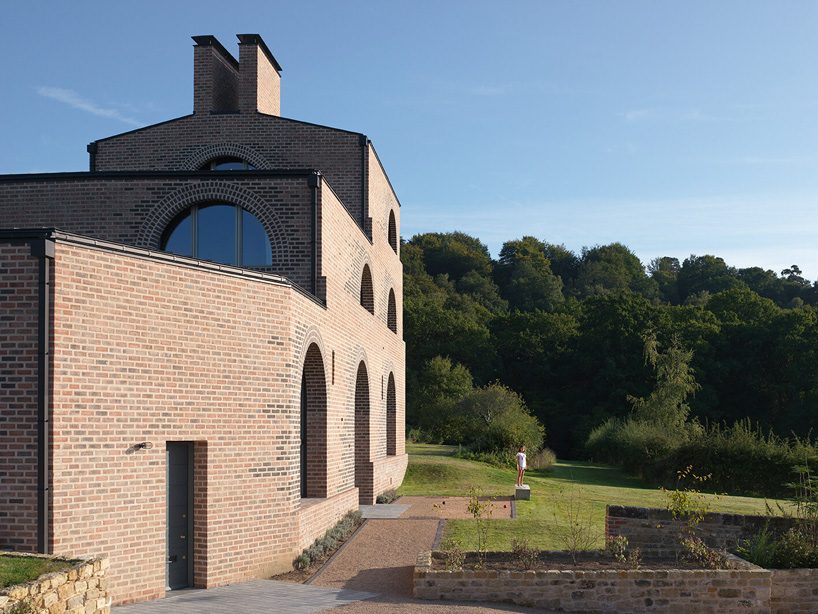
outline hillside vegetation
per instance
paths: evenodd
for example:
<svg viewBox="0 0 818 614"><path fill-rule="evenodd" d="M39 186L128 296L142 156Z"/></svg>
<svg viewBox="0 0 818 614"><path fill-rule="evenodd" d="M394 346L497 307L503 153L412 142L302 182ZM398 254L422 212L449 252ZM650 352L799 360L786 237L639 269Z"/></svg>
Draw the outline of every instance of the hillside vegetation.
<svg viewBox="0 0 818 614"><path fill-rule="evenodd" d="M538 448L540 438L561 457L616 462L624 458L628 469L668 484L681 466L692 464L732 492L780 497L794 477L792 466L808 464L818 471L818 448L810 437L818 424L818 284L805 279L796 265L777 273L758 267L736 269L716 255L657 258L646 266L624 245L616 243L583 249L580 253L530 237L506 242L495 261L479 239L458 232L419 234L403 244L405 336L407 344L407 423L414 441L457 444L505 453L514 441ZM663 379L661 357L673 358L688 381ZM660 413L668 408L682 420L669 432ZM646 349L650 343L656 352L652 360ZM686 390L671 389L682 381Z"/></svg>
<svg viewBox="0 0 818 614"><path fill-rule="evenodd" d="M518 519L492 519L489 535L489 548L496 550L509 550L513 539L525 538L541 549L559 549L563 547L555 538L553 524L566 524L569 511L568 506L573 501L575 512L582 518L591 517L598 547L603 547L605 505L610 504L665 508L666 498L658 488L650 487L615 468L584 462L560 461L547 471L533 471L526 474L526 481L531 487L532 500L516 502ZM457 447L410 444L406 447L410 455L409 468L398 494L433 496L443 499L447 496L467 496L471 487L479 486L486 496L508 496L514 493L515 471L453 457ZM763 499L744 497L705 495L710 510L737 513L764 514L767 502ZM471 520L448 520L445 536L457 538L468 547L474 540L474 528Z"/></svg>

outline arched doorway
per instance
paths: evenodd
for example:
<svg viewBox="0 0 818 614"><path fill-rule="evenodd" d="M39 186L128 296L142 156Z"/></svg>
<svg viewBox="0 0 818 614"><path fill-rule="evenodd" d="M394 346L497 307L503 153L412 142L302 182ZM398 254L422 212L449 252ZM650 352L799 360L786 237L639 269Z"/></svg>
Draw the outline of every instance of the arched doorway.
<svg viewBox="0 0 818 614"><path fill-rule="evenodd" d="M302 373L301 392L300 436L300 494L302 498L325 498L327 494L327 391L323 358L318 345L314 343L309 346L305 359Z"/></svg>
<svg viewBox="0 0 818 614"><path fill-rule="evenodd" d="M388 380L386 398L386 432L387 456L397 455L397 418L396 395L394 376L390 372Z"/></svg>
<svg viewBox="0 0 818 614"><path fill-rule="evenodd" d="M355 485L359 490L359 498L362 503L371 504L374 496L373 490L372 467L370 459L370 397L368 371L363 360L358 366L355 389Z"/></svg>

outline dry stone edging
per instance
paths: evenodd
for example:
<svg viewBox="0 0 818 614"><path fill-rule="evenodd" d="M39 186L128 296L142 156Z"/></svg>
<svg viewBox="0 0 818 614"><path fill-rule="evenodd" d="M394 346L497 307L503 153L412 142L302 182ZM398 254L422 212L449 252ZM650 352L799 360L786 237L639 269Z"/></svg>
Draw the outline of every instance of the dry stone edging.
<svg viewBox="0 0 818 614"><path fill-rule="evenodd" d="M108 592L107 571L110 565L108 557L101 557L78 561L70 568L63 571L47 573L32 581L0 589L0 614L14 611L21 602L28 602L38 614L110 614L111 599ZM27 557L73 561L49 555L9 552L0 554L2 556Z"/></svg>

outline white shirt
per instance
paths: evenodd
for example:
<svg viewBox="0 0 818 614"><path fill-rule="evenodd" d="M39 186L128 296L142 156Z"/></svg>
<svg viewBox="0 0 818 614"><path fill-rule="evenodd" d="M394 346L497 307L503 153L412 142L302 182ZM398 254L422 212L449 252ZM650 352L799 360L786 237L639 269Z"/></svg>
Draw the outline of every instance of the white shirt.
<svg viewBox="0 0 818 614"><path fill-rule="evenodd" d="M517 455L517 463L518 469L526 469L527 462L526 461L526 454L523 452L518 452Z"/></svg>

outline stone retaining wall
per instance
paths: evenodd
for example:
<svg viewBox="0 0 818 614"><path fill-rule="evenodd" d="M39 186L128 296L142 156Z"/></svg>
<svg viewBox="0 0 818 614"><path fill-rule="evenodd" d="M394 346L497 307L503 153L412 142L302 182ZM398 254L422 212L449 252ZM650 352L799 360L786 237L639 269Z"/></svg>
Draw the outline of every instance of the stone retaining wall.
<svg viewBox="0 0 818 614"><path fill-rule="evenodd" d="M664 509L609 505L606 509L605 526L606 538L620 535L627 537L630 548L640 548L643 558L673 558L680 549L678 535L686 525L685 520L674 520L670 511ZM794 521L790 518L718 513L707 513L697 528L697 532L709 547L728 550L734 550L740 540L750 536L766 526L773 532L782 533L791 527Z"/></svg>
<svg viewBox="0 0 818 614"><path fill-rule="evenodd" d="M520 605L569 612L659 612L715 614L748 613L770 613L770 572L731 555L730 563L735 569L715 570L626 570L580 571L553 570L541 571L449 571L432 569L432 551L419 553L414 574L414 596L423 599L508 602Z"/></svg>
<svg viewBox="0 0 818 614"><path fill-rule="evenodd" d="M102 557L78 562L72 567L64 571L45 574L33 581L0 589L0 614L14 611L20 602L28 602L37 614L109 614L111 602L108 594L106 574L110 564L106 557ZM13 553L7 553L0 556L27 556L45 558L55 558L50 556Z"/></svg>
<svg viewBox="0 0 818 614"><path fill-rule="evenodd" d="M818 569L781 569L779 570L771 570L771 613L776 614L810 614L818 612Z"/></svg>

